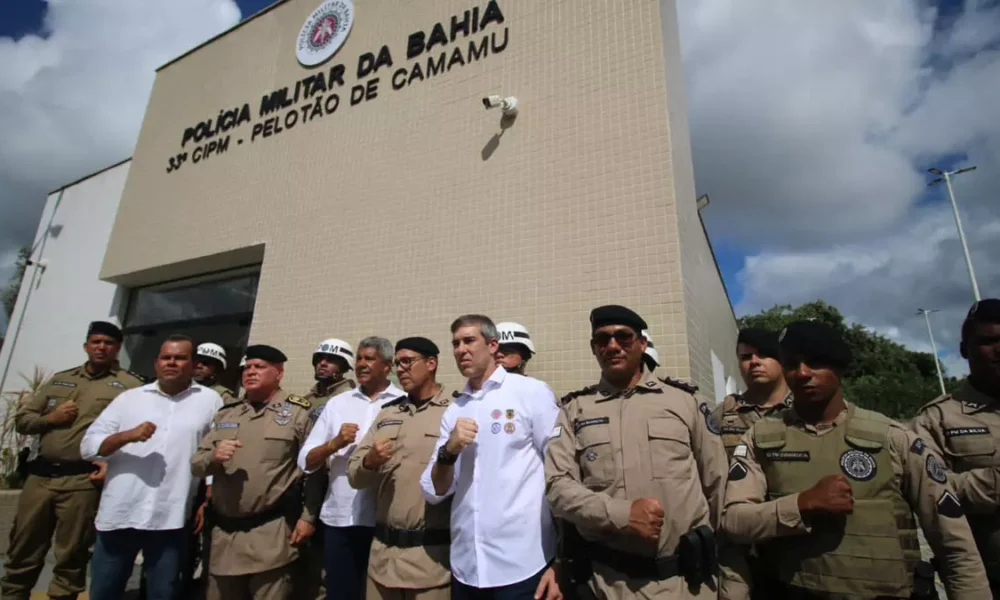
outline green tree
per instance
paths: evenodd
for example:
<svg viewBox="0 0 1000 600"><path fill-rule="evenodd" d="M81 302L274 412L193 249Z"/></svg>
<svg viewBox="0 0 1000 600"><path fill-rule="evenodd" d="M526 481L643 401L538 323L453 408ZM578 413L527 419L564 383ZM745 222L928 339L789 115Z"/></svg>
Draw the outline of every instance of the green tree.
<svg viewBox="0 0 1000 600"><path fill-rule="evenodd" d="M861 406L883 413L897 419L910 419L922 405L940 394L935 367L935 359L931 354L912 351L901 345L856 323L849 324L836 307L818 300L800 306L778 305L757 314L744 316L739 319L739 327L761 327L780 332L790 321L812 319L826 323L842 333L852 350L854 359L844 378L845 398ZM946 387L950 392L961 383L957 378L946 378Z"/></svg>
<svg viewBox="0 0 1000 600"><path fill-rule="evenodd" d="M12 315L20 288L27 266L27 262L30 257L31 249L28 245L19 249L17 258L15 264L15 271L8 281L6 286L0 294L8 321Z"/></svg>

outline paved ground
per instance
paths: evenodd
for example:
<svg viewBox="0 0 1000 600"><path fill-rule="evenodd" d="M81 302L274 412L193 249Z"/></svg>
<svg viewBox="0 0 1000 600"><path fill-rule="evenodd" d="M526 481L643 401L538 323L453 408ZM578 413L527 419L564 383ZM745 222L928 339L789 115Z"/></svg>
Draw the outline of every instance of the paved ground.
<svg viewBox="0 0 1000 600"><path fill-rule="evenodd" d="M47 592L48 586L52 576L52 567L54 564L54 556L50 553L46 559L46 564L31 596L31 600L48 600ZM122 600L133 600L137 597L139 588L139 577L140 567L137 565L129 582L126 594ZM78 600L88 600L89 596L86 592L80 595ZM0 561L0 574L3 574L3 565ZM88 576L88 589L89 587L89 574Z"/></svg>

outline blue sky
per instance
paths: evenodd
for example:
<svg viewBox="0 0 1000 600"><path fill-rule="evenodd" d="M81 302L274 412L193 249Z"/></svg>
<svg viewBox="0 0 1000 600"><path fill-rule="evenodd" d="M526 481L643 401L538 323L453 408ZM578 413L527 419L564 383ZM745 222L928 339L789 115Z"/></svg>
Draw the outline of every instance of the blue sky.
<svg viewBox="0 0 1000 600"><path fill-rule="evenodd" d="M957 356L958 326L971 300L970 286L944 186L927 188L926 168L976 164L980 168L955 182L982 294L1000 297L1000 201L1000 0L910 0L906 2L795 0L677 0L698 194L712 197L703 215L737 315L777 305L825 299L854 320L915 349L929 351L923 320L913 315L917 307L937 308L936 333L946 365L954 372L962 367ZM0 281L6 281L17 247L30 242L45 192L127 157L135 141L156 67L268 5L269 0L77 0L47 4L40 0L0 0L0 183Z"/></svg>

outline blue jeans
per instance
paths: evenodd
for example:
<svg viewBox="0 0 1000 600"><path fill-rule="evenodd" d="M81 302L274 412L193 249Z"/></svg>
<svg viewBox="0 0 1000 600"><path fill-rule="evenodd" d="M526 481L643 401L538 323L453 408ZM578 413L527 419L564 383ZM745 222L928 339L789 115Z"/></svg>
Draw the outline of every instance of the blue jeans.
<svg viewBox="0 0 1000 600"><path fill-rule="evenodd" d="M536 574L522 581L502 586L487 588L479 588L467 585L452 576L451 600L533 600L536 589L543 575L549 567L545 567Z"/></svg>
<svg viewBox="0 0 1000 600"><path fill-rule="evenodd" d="M326 587L326 600L361 600L365 593L369 555L374 532L374 527L353 526L349 527L332 527L324 525L323 529L325 549Z"/></svg>
<svg viewBox="0 0 1000 600"><path fill-rule="evenodd" d="M123 529L103 532L98 531L91 567L92 578L90 596L91 600L121 600L124 596L128 580L133 570L135 560L139 551L143 552L147 600L175 600L187 550L189 534L186 529L164 530L149 530Z"/></svg>

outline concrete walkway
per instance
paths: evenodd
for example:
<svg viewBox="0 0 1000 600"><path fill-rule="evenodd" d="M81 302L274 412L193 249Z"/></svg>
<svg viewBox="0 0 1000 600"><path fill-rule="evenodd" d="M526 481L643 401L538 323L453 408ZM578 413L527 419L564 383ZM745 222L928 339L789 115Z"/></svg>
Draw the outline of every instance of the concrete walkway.
<svg viewBox="0 0 1000 600"><path fill-rule="evenodd" d="M46 562L38 581L30 597L33 600L48 600L48 586L52 578L52 569L55 562L54 555L50 552L46 558ZM141 567L137 564L128 583L126 594L122 600L134 600L138 597L139 581ZM89 594L85 592L78 597L78 600L89 600ZM0 574L3 574L3 565L0 561ZM88 590L90 583L89 571L88 573Z"/></svg>

